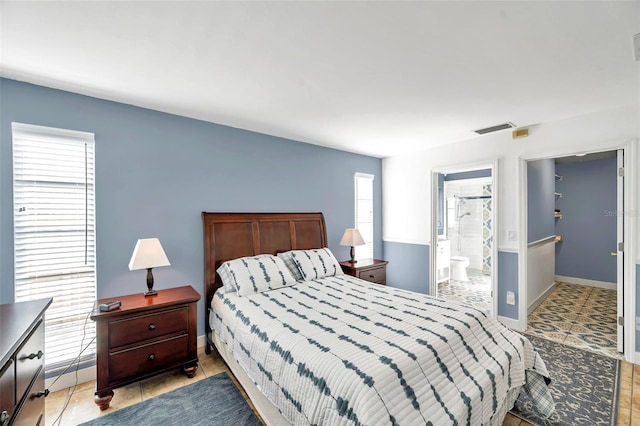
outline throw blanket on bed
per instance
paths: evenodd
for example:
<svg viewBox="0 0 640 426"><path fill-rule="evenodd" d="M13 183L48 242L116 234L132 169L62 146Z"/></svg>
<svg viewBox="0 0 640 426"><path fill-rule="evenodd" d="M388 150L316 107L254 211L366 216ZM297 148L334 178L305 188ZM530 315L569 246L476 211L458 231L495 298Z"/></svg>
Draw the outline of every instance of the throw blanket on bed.
<svg viewBox="0 0 640 426"><path fill-rule="evenodd" d="M337 275L247 296L218 292L212 301L211 325L258 387L292 424L334 425L415 424L453 424L468 425L501 424L503 418L495 418L495 413L504 413L527 380L527 369L532 376L546 375L544 364L528 340L473 307L455 304L428 296L370 283L345 275ZM543 385L532 397L551 400L547 388Z"/></svg>

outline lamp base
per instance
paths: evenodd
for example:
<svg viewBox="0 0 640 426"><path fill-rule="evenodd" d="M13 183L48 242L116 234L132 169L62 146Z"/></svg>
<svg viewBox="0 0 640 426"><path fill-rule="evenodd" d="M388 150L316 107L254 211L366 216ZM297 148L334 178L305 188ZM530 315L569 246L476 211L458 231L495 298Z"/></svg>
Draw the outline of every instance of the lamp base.
<svg viewBox="0 0 640 426"><path fill-rule="evenodd" d="M148 291L144 293L144 297L156 296L157 295L157 291L153 290L154 279L152 273L152 268L147 268L147 283Z"/></svg>
<svg viewBox="0 0 640 426"><path fill-rule="evenodd" d="M355 258L355 247L353 246L351 246L350 251L351 260L350 261L351 263L355 263L358 261Z"/></svg>

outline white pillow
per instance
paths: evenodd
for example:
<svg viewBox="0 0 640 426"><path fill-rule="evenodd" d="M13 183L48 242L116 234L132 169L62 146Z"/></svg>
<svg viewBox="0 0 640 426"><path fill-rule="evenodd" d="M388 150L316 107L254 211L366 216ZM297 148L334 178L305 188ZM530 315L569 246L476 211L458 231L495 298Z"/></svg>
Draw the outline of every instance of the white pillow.
<svg viewBox="0 0 640 426"><path fill-rule="evenodd" d="M303 277L293 257L293 251L288 251L286 252L278 253L277 256L283 260L289 271L296 281L302 281Z"/></svg>
<svg viewBox="0 0 640 426"><path fill-rule="evenodd" d="M231 291L236 291L239 296L262 292L268 290L275 289L297 283L287 268L282 259L272 255L259 255L257 256L239 258L225 262L219 267L217 271L221 278L226 292Z"/></svg>
<svg viewBox="0 0 640 426"><path fill-rule="evenodd" d="M329 248L325 248L308 250L298 250L292 251L292 257L296 264L304 280L309 280L343 274L341 267Z"/></svg>

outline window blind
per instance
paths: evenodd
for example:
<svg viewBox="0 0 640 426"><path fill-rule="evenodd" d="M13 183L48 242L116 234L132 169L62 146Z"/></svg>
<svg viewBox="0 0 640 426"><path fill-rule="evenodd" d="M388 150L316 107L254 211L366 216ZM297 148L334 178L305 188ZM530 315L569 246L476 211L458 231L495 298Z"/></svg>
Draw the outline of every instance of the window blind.
<svg viewBox="0 0 640 426"><path fill-rule="evenodd" d="M374 175L359 173L355 173L355 226L360 232L366 244L361 246L356 246L355 251L355 256L356 260L370 258L374 258L373 245L373 185Z"/></svg>
<svg viewBox="0 0 640 426"><path fill-rule="evenodd" d="M83 347L95 334L94 321L87 320L96 297L95 214L94 134L89 133L12 123L13 145L14 236L15 302L51 297L53 301L45 316L45 369L51 371L66 366L77 357ZM83 352L80 362L95 357L95 349L94 344Z"/></svg>

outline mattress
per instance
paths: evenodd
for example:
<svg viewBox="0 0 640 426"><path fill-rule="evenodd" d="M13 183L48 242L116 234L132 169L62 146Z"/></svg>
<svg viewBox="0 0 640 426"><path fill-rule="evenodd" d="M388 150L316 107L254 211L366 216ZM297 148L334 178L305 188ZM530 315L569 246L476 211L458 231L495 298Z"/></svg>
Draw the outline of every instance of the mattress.
<svg viewBox="0 0 640 426"><path fill-rule="evenodd" d="M339 275L245 296L217 291L211 302L210 324L216 335L214 340L228 363L237 364L260 392L290 424L340 425L363 424L499 424L530 376L539 378L547 375L544 363L525 337L508 329L485 313L470 306L461 305L428 296L374 284L346 275ZM550 398L543 385L544 398Z"/></svg>

